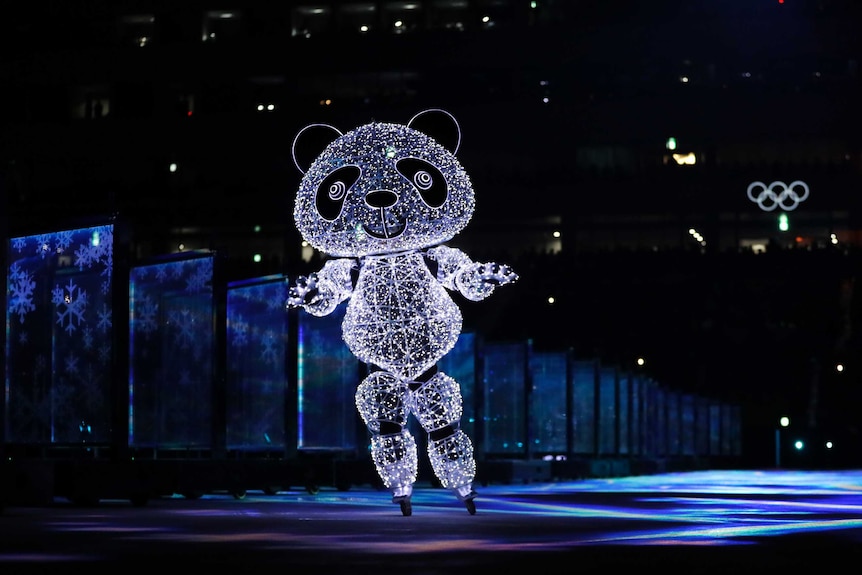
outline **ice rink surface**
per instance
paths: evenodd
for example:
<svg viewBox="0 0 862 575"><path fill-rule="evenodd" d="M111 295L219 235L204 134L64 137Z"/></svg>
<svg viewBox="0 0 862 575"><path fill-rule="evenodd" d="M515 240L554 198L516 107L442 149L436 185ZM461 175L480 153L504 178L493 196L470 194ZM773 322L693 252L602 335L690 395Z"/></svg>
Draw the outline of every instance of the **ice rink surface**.
<svg viewBox="0 0 862 575"><path fill-rule="evenodd" d="M721 470L561 482L480 486L474 516L449 491L418 483L413 496L413 515L404 517L387 492L358 486L346 491L322 488L317 494L291 490L271 495L249 491L243 499L216 492L191 500L176 496L151 500L144 508L111 499L90 507L75 506L63 499L42 507L7 507L0 517L0 574L78 571L150 573L159 568L199 573L198 567L229 568L231 573L407 574L466 573L592 573L621 572L726 573L824 572L836 565L857 565L862 556L862 471Z"/></svg>

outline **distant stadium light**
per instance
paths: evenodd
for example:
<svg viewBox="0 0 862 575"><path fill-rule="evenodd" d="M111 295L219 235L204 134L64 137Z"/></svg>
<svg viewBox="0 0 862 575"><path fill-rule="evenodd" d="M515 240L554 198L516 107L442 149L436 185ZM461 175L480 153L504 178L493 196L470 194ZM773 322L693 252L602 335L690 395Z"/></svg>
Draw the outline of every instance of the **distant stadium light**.
<svg viewBox="0 0 862 575"><path fill-rule="evenodd" d="M691 153L685 154L680 154L676 153L671 155L678 165L696 165L696 158L695 154Z"/></svg>

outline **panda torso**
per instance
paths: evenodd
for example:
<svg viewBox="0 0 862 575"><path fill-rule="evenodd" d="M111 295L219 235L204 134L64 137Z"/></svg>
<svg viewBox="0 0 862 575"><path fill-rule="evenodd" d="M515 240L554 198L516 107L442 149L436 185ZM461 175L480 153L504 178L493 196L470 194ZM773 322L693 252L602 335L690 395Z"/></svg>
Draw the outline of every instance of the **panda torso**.
<svg viewBox="0 0 862 575"><path fill-rule="evenodd" d="M420 251L409 251L396 254L366 257L361 260L358 280L348 305L343 323L343 337L352 353L361 360L389 370L407 379L413 379L437 363L456 344L462 325L462 317L458 307L440 283L431 274Z"/></svg>

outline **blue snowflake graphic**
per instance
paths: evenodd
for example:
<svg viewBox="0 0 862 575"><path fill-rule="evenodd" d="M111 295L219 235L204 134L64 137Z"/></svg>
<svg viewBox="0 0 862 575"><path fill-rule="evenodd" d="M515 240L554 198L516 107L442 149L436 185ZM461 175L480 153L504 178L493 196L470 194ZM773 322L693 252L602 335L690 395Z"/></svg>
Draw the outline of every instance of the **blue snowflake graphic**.
<svg viewBox="0 0 862 575"><path fill-rule="evenodd" d="M277 363L278 357L278 351L277 346L278 342L278 338L273 330L268 330L261 336L261 346L262 344L261 358L264 362L273 364Z"/></svg>
<svg viewBox="0 0 862 575"><path fill-rule="evenodd" d="M96 266L104 266L100 274L106 278L102 286L102 293L108 293L112 272L112 264L113 230L112 226L104 226L93 229L89 236L89 241L85 244L80 244L75 253L75 265L82 271L86 268L92 268ZM71 237L67 242L71 243Z"/></svg>
<svg viewBox="0 0 862 575"><path fill-rule="evenodd" d="M186 291L190 293L195 293L206 289L211 281L213 269L212 259L207 258L202 260L202 264L194 266L191 274L186 279Z"/></svg>
<svg viewBox="0 0 862 575"><path fill-rule="evenodd" d="M135 305L135 310L134 325L148 335L156 331L158 327L157 318L159 307L157 302L154 302L150 296L145 296L140 303Z"/></svg>
<svg viewBox="0 0 862 575"><path fill-rule="evenodd" d="M82 336L83 349L87 350L92 349L94 340L91 326L84 326Z"/></svg>
<svg viewBox="0 0 862 575"><path fill-rule="evenodd" d="M230 320L229 326L231 337L230 342L237 347L243 347L248 344L248 338L249 326L240 313Z"/></svg>
<svg viewBox="0 0 862 575"><path fill-rule="evenodd" d="M111 358L111 354L112 348L110 343L106 343L98 348L98 357L100 364L104 366L108 364Z"/></svg>
<svg viewBox="0 0 862 575"><path fill-rule="evenodd" d="M102 310L97 312L98 318L96 326L102 333L106 333L112 325L112 311L107 305L103 303Z"/></svg>
<svg viewBox="0 0 862 575"><path fill-rule="evenodd" d="M70 353L65 359L64 364L65 371L70 374L77 374L79 370L78 367L78 357Z"/></svg>
<svg viewBox="0 0 862 575"><path fill-rule="evenodd" d="M179 311L172 311L170 314L170 322L176 326L176 330L174 334L174 342L182 349L189 349L195 340L195 317L189 309L183 309Z"/></svg>
<svg viewBox="0 0 862 575"><path fill-rule="evenodd" d="M52 251L51 243L52 239L52 234L44 234L36 236L36 252L40 257L44 258L48 253Z"/></svg>
<svg viewBox="0 0 862 575"><path fill-rule="evenodd" d="M87 305L87 293L74 284L74 280L70 279L68 284L64 289L57 285L52 291L52 302L58 307L57 316L57 323L70 335L85 321L84 315Z"/></svg>
<svg viewBox="0 0 862 575"><path fill-rule="evenodd" d="M10 315L18 314L20 323L24 323L25 315L36 308L33 302L33 295L36 284L31 274L25 270L21 270L17 262L12 264L9 269L9 290L8 307Z"/></svg>
<svg viewBox="0 0 862 575"><path fill-rule="evenodd" d="M56 253L64 253L71 244L75 230L68 230L66 231L60 231L55 234L55 248Z"/></svg>

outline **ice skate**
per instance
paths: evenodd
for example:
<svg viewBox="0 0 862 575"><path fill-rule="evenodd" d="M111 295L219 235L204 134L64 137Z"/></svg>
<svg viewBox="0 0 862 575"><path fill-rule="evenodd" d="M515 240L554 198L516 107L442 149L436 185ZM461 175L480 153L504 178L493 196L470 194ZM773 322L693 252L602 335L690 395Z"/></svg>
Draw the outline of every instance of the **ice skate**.
<svg viewBox="0 0 862 575"><path fill-rule="evenodd" d="M466 485L454 490L459 500L463 501L468 511L471 515L475 515L476 511L475 501L474 501L478 494L470 485Z"/></svg>
<svg viewBox="0 0 862 575"><path fill-rule="evenodd" d="M402 515L407 516L412 515L412 504L411 500L412 492L412 485L394 490L392 501L399 504L401 509Z"/></svg>
<svg viewBox="0 0 862 575"><path fill-rule="evenodd" d="M399 504L403 516L412 516L412 504L410 496L405 496L403 497L393 497L393 501Z"/></svg>

